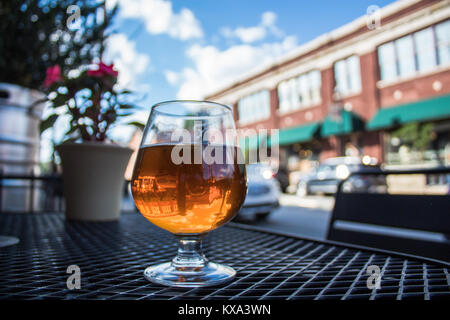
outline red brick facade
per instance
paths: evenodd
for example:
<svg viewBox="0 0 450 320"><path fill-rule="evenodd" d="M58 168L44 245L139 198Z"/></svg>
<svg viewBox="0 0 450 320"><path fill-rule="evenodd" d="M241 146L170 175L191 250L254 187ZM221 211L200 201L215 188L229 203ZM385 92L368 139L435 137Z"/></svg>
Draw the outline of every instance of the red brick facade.
<svg viewBox="0 0 450 320"><path fill-rule="evenodd" d="M420 77L416 77L407 81L400 82L384 87L379 90L380 102L380 107L387 107L418 101L440 95L450 94L450 70L447 69L443 71ZM440 84L434 86L440 87L440 90L433 89L433 85L435 82ZM397 90L397 99L395 96Z"/></svg>
<svg viewBox="0 0 450 320"><path fill-rule="evenodd" d="M342 98L342 104L346 110L350 110L366 122L370 121L377 113L379 109L427 99L436 96L450 94L450 66L444 67L438 67L432 72L384 85L380 78L380 70L377 52L378 44L362 53L351 53L359 56L361 75L361 89L359 93ZM313 122L321 122L328 116L330 107L333 103L335 86L334 61L330 61L327 66L320 68L321 76L321 100L319 104L283 114L279 111L278 87L280 80L272 82L272 86L269 90L270 96L271 113L270 118L242 126L237 127L257 129L289 128L303 125ZM311 50L302 53L296 57L286 60L244 80L239 81L228 88L207 97L208 99L219 100L245 87L253 85L260 80L261 82L271 76L275 77L287 69L296 67L306 59L316 55L319 61L321 56L328 54L332 56L334 48L348 44L355 47L354 38L359 37L370 37L370 30L366 26L362 26L340 37L321 44ZM349 143L357 146L361 156L368 155L383 161L385 157L384 152L383 131L361 131L342 136L321 137L317 142L320 146L319 161L331 157L343 155L345 144ZM395 27L395 21L409 17L421 13L424 20L434 10L446 10L440 1L430 0L416 1L412 0L410 5L382 18L381 24L391 24ZM238 103L234 102L235 119L238 120ZM450 18L443 17L440 22ZM430 22L431 26L437 22ZM364 43L364 39L359 42Z"/></svg>

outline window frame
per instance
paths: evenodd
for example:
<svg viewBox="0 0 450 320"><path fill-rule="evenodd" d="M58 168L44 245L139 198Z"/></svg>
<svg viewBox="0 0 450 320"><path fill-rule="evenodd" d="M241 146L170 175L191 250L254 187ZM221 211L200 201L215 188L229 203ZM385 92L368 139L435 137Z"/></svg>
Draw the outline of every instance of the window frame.
<svg viewBox="0 0 450 320"><path fill-rule="evenodd" d="M416 31L411 34L411 36L413 39L414 53L416 65L416 73L424 73L429 72L435 69L440 66L437 45L436 31L435 30L434 25ZM419 33L427 31L431 31L431 37L433 44L434 52L434 64L431 68L424 70L420 70L419 50L417 44L416 38Z"/></svg>
<svg viewBox="0 0 450 320"><path fill-rule="evenodd" d="M245 96L238 100L238 120L241 125L245 125L258 122L263 121L271 117L271 106L270 91L267 89L261 89ZM254 106L259 104L258 103L263 101L267 99L266 103L262 103L260 108ZM264 99L263 95L267 95L266 99ZM255 112L260 109L263 112ZM265 114L267 110L267 115Z"/></svg>
<svg viewBox="0 0 450 320"><path fill-rule="evenodd" d="M361 94L362 90L361 62L359 54L352 54L341 59L337 60L333 63L333 72L335 84L335 89L338 90L341 97L346 97L355 96ZM358 87L356 90L352 89L351 73L350 69L350 65L348 61L354 57L358 59L358 67L359 71L358 76ZM345 75L345 84L347 88L347 92L341 91L338 84L337 72L337 66L340 62L344 65Z"/></svg>
<svg viewBox="0 0 450 320"><path fill-rule="evenodd" d="M450 24L450 19L447 19L433 25L433 31L435 47L435 52L436 56L437 66L450 66L450 57L446 64L442 64L441 57L439 54L436 27L439 25L447 23Z"/></svg>
<svg viewBox="0 0 450 320"><path fill-rule="evenodd" d="M320 69L316 68L302 73L290 78L280 81L276 87L278 95L278 112L281 114L286 114L303 110L309 108L319 106L322 102L322 94L321 90L322 86L322 75ZM312 74L314 73L318 74L318 78L317 89L316 85L312 85ZM309 95L309 103L304 103L300 98L305 94ZM306 85L306 88L302 89L300 87L300 78L304 77ZM314 89L318 91L318 98L316 102L313 93ZM295 94L295 98L296 102L292 105L293 100L292 94ZM284 107L287 103L288 107Z"/></svg>
<svg viewBox="0 0 450 320"><path fill-rule="evenodd" d="M442 63L441 58L439 55L439 48L437 39L436 26L446 23L450 23L450 18L414 31L389 41L383 42L376 47L377 60L379 77L378 81L389 85L392 84L435 72L439 72L441 69L450 67L450 60L446 63ZM434 50L434 59L435 63L434 67L426 70L420 70L418 52L415 35L428 29L431 30L433 38ZM410 75L402 76L400 75L399 56L396 43L399 40L406 37L410 37L412 39L412 43L415 72ZM380 48L387 44L393 44L395 57L395 64L396 76L391 79L382 79L382 64L380 58Z"/></svg>

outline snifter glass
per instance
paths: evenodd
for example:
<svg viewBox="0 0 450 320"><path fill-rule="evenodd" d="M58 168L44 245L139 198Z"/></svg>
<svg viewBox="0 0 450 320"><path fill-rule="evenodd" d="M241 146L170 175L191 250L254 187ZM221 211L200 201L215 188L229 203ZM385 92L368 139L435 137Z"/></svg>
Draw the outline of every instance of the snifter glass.
<svg viewBox="0 0 450 320"><path fill-rule="evenodd" d="M236 131L231 108L217 103L204 101L169 101L153 105L144 132L134 169L132 181L132 191L134 200L138 209L144 217L157 226L170 232L178 238L178 254L172 261L146 268L143 274L147 279L158 284L181 287L193 287L217 285L233 278L236 272L232 268L209 261L202 252L201 241L206 234L230 221L239 210L246 196L247 182L243 156L236 144Z"/></svg>

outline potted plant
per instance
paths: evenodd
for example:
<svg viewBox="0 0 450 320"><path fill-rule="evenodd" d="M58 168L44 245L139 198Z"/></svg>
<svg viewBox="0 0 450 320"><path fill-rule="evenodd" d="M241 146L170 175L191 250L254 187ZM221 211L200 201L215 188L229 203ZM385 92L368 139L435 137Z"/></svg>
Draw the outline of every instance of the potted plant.
<svg viewBox="0 0 450 320"><path fill-rule="evenodd" d="M0 162L0 171L7 174L29 175L33 172L38 175L41 169L39 155L40 142L39 125L44 107L42 102L45 97L42 86L48 66L60 65L61 74L100 59L104 43L109 33L108 29L117 9L106 10L104 1L92 0L74 2L70 0L43 1L39 0L26 0L24 1L0 1L0 8ZM12 187L4 187L4 199L1 210L28 211L39 201L30 201L28 181L10 180ZM79 9L79 18L73 19L73 11L67 10L71 7ZM37 195L31 198L39 200ZM75 21L76 28L72 28Z"/></svg>
<svg viewBox="0 0 450 320"><path fill-rule="evenodd" d="M101 63L85 68L77 72L76 76L65 76L61 74L61 68L57 65L48 68L44 83L48 93L48 102L51 112L49 116L41 122L41 132L53 127L57 119L63 115L69 118L69 124L63 142L56 147L61 159L63 174L64 191L66 203L66 218L73 220L102 221L117 220L120 214L120 203L123 187L125 169L133 150L113 143L108 138L108 132L116 124L118 119L130 115L134 105L130 104L127 98L130 92L117 86L117 80L118 72L110 65Z"/></svg>
<svg viewBox="0 0 450 320"><path fill-rule="evenodd" d="M101 57L105 41L109 34L108 28L116 13L116 6L112 10L106 11L104 1L90 0L82 2L77 2L79 17L74 19L69 8L73 5L73 1L67 0L60 0L52 1L51 4L38 0L28 0L26 1L1 1L0 6L0 29L1 33L0 50L0 83L2 88L0 98L7 104L7 99L14 100L10 104L18 104L30 107L42 98L42 82L46 75L47 68L56 64L61 66L65 71L77 68ZM41 106L34 115L39 116L43 110ZM76 21L77 29L71 26Z"/></svg>

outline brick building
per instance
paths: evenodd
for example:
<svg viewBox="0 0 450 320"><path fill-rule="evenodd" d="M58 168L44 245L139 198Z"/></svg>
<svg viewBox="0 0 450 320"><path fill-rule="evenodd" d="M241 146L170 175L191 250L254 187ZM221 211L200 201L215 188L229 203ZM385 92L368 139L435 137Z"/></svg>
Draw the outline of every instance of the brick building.
<svg viewBox="0 0 450 320"><path fill-rule="evenodd" d="M206 99L232 105L238 128L267 129L279 128L281 165L293 170L301 170L304 164L337 156L352 155L376 157L379 162L394 165L450 165L450 1L426 0L405 0L396 2L378 10L372 19L376 24L368 24L367 15L299 47L293 52L269 65L253 71L217 92L208 95ZM432 124L433 138L427 146L419 152L410 146L405 146L401 140L394 138L393 131L412 123Z"/></svg>

